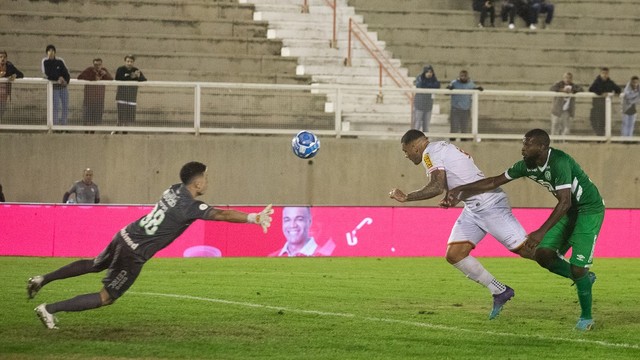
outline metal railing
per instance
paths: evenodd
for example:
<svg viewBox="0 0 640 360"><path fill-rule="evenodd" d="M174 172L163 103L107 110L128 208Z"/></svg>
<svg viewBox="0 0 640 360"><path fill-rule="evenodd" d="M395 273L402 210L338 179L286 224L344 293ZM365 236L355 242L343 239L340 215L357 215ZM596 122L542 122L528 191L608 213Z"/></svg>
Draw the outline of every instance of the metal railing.
<svg viewBox="0 0 640 360"><path fill-rule="evenodd" d="M486 139L520 139L525 132L534 127L549 128L551 101L554 97L575 96L577 110L571 135L553 135L554 139L570 141L592 141L637 142L639 137L623 137L614 135L619 131L620 121L614 121L614 115L621 117L620 108L613 105L618 99L612 96L605 96L604 136L593 135L589 122L589 112L594 93L582 93L570 95L547 91L461 90L427 89L369 86L351 86L331 84L297 85L151 81L140 83L133 82L103 81L90 82L72 79L68 86L69 98L69 113L66 125L54 123L53 88L52 83L43 79L27 78L13 81L12 98L6 101L6 110L0 121L0 131L75 132L189 133L194 134L292 134L301 129L308 129L325 136L399 137L410 127L411 105L393 109L377 118L377 123L368 122L366 112L345 109L353 104L354 94L369 95L382 92L387 96L401 96L418 93L434 94L436 103L443 111L434 114L428 135L435 138ZM450 133L446 110L450 102L450 95L470 95L472 100L470 131L465 133ZM115 98L117 88L122 86L138 86L137 119L126 126L118 126L118 114ZM85 87L105 86L104 108L99 123L86 118ZM333 94L333 107L327 107L327 94ZM366 109L371 105L364 103L361 108ZM352 124L348 128L343 124L348 121Z"/></svg>
<svg viewBox="0 0 640 360"><path fill-rule="evenodd" d="M345 62L347 66L351 66L352 60L352 38L358 40L362 45L370 56L377 62L379 71L378 78L378 86L382 89L383 81L383 73L388 75L396 86L403 88L410 88L411 84L399 71L391 62L388 56L385 55L383 50L375 44L375 43L367 34L357 22L356 22L351 18L349 19L348 34L348 41L347 58ZM383 102L382 92L379 92L378 101L379 103ZM409 100L413 99L413 93L406 93Z"/></svg>

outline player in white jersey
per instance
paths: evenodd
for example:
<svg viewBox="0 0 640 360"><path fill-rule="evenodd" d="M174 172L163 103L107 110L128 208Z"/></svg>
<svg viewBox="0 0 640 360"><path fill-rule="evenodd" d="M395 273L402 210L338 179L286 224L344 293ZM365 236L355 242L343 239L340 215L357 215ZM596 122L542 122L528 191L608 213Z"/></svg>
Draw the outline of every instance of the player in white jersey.
<svg viewBox="0 0 640 360"><path fill-rule="evenodd" d="M470 253L488 232L509 250L525 258L533 259L533 251L525 244L527 233L513 215L506 194L499 188L489 192L479 193L464 200L465 205L450 234L445 259L469 278L487 287L493 296L493 306L488 318L493 319L500 313L505 303L511 299L515 293L513 289L499 281L484 268ZM396 188L390 191L389 196L400 202L423 200L438 196L458 186L476 181L484 178L484 174L480 171L469 154L446 141L431 142L421 131L412 129L406 132L402 138L402 149L408 159L417 165L422 163L430 177L430 182L421 189L406 193Z"/></svg>

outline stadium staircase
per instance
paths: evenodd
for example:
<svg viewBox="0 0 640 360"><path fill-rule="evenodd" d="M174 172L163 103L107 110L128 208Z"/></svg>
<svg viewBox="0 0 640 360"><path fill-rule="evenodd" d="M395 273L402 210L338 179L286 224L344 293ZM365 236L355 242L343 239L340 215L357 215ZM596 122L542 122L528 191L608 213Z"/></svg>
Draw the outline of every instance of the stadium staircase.
<svg viewBox="0 0 640 360"><path fill-rule="evenodd" d="M336 27L334 40L333 1L318 0L308 1L308 9L303 9L304 2L300 0L239 0L243 3L252 3L255 7L254 20L265 21L269 23L268 37L281 40L283 44L281 55L297 58L299 74L310 75L314 84L340 84L356 86L366 86L373 90L364 91L350 90L342 92L341 114L343 121L343 128L352 130L403 131L410 127L411 115L411 95L403 92L387 92L380 95L377 89L381 83L383 87L413 87L413 77L408 76L408 70L386 50L386 43L378 39L377 34L367 30L361 15L356 14L354 8L349 6L346 0L336 1ZM432 129L448 132L447 117L440 115L436 106ZM350 20L354 22L353 28L362 30L361 35L362 39L370 39L371 43L352 36L349 43L349 24ZM327 110L335 110L336 99L334 92L327 91ZM387 64L381 76L380 62ZM351 44L351 58L348 64L349 44Z"/></svg>

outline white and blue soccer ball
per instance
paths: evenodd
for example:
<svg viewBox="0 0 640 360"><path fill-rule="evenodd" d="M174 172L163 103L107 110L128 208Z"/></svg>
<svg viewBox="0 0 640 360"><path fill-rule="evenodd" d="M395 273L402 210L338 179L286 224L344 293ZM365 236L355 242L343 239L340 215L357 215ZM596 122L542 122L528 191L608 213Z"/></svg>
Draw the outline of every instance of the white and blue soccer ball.
<svg viewBox="0 0 640 360"><path fill-rule="evenodd" d="M309 131L304 130L299 132L293 137L292 142L292 150L294 154L300 158L306 159L314 157L318 152L320 148L320 140L316 135Z"/></svg>

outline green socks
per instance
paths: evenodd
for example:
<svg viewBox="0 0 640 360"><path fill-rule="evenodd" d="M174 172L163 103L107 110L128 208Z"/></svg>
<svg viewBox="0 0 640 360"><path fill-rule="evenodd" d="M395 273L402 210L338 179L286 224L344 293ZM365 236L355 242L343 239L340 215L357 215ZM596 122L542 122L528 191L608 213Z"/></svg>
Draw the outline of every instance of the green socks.
<svg viewBox="0 0 640 360"><path fill-rule="evenodd" d="M580 318L585 319L592 319L592 282L587 273L586 275L578 279L574 279L577 290L578 297L581 309L581 314Z"/></svg>

